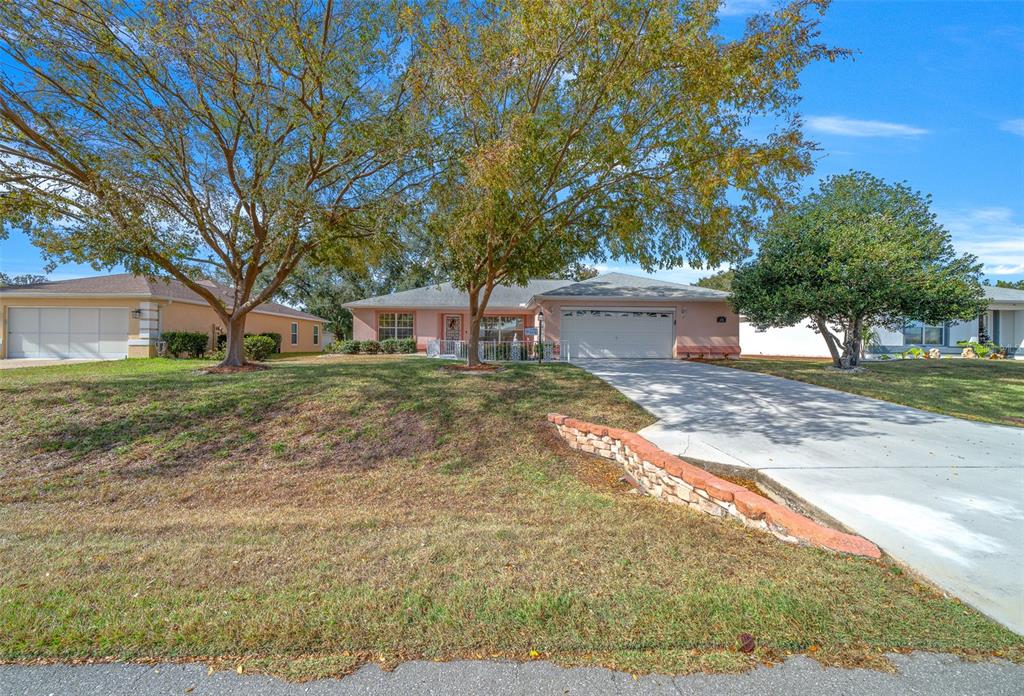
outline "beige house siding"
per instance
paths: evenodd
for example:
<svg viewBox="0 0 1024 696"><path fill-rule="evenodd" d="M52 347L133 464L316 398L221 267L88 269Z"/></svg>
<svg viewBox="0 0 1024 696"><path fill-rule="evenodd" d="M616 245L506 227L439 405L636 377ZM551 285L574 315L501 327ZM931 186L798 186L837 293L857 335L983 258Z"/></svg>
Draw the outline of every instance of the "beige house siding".
<svg viewBox="0 0 1024 696"><path fill-rule="evenodd" d="M129 357L146 357L153 352L149 346L131 344L140 341L140 319L131 315L131 310L142 309L147 302L157 306L159 314L159 328L161 332L174 331L200 331L212 336L219 327L222 331L222 323L211 307L180 301L155 300L149 297L31 297L11 295L0 297L0 336L3 342L0 346L0 358L7 358L7 324L9 307L125 308L129 310L128 340ZM322 349L324 330L323 321L254 311L249 314L246 323L246 333L276 332L282 335L282 352L314 352ZM298 324L298 342L295 346L290 343L290 327L293 322ZM313 325L319 326L320 346L313 342Z"/></svg>
<svg viewBox="0 0 1024 696"><path fill-rule="evenodd" d="M260 333L269 332L282 334L282 352L313 352L321 350L324 332L323 321L253 311L246 318L245 333ZM193 331L206 333L212 337L225 331L223 324L211 307L177 301L160 301L161 331ZM295 346L290 343L290 328L292 323L298 323L298 342ZM321 340L319 345L313 342L313 325L319 326Z"/></svg>

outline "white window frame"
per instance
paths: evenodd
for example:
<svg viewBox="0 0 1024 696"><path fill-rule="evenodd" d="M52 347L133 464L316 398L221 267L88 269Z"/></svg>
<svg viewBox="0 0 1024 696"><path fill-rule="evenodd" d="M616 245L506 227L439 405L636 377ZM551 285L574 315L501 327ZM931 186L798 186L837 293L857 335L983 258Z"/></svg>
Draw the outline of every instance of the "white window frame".
<svg viewBox="0 0 1024 696"><path fill-rule="evenodd" d="M290 345L298 345L298 334L299 330L297 322L291 322L290 329Z"/></svg>
<svg viewBox="0 0 1024 696"><path fill-rule="evenodd" d="M380 341L392 338L398 339L415 338L415 312L405 312L395 311L393 312L380 312L377 316L377 340ZM391 325L384 326L382 321L386 317L393 317L393 320L387 323ZM399 318L408 316L408 323L407 325ZM404 335L407 330L409 335Z"/></svg>
<svg viewBox="0 0 1024 696"><path fill-rule="evenodd" d="M313 329L313 344L318 346L320 342L319 325L314 324Z"/></svg>

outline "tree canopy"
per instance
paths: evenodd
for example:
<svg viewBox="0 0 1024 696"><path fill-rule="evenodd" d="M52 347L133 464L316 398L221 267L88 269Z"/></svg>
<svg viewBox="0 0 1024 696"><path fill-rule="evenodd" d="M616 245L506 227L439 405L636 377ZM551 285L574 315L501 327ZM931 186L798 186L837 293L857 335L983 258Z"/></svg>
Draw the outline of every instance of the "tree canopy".
<svg viewBox="0 0 1024 696"><path fill-rule="evenodd" d="M229 341L226 364L241 364L245 315L270 297L304 259L388 229L396 201L410 183L409 141L415 132L411 94L404 81L410 56L391 4L365 0L335 3L330 0L70 0L65 1L8 0L0 6L0 222L22 228L50 259L88 262L98 269L120 265L137 274L175 277L208 302L226 326ZM235 295L227 302L197 280L220 274L230 279Z"/></svg>
<svg viewBox="0 0 1024 696"><path fill-rule="evenodd" d="M735 272L733 269L726 269L700 279L696 283L697 286L729 292L731 291L732 282Z"/></svg>
<svg viewBox="0 0 1024 696"><path fill-rule="evenodd" d="M906 319L934 323L975 318L986 306L980 280L981 266L972 254L957 255L949 233L937 221L930 209L931 199L901 183L891 184L862 171L826 178L819 187L791 209L776 216L766 233L760 239L756 258L738 267L732 282L732 303L757 328L790 326L809 317L826 342L836 367L857 367L864 333L868 327L900 328Z"/></svg>
<svg viewBox="0 0 1024 696"><path fill-rule="evenodd" d="M775 210L794 193L797 179L811 170L811 144L802 137L795 109L800 70L813 61L843 54L818 42L817 24L827 2L798 0L749 20L744 35L731 41L716 33L718 0L610 0L580 3L545 0L488 0L471 4L454 1L429 4L415 44L421 58L418 85L429 107L432 139L428 158L437 172L429 190L427 231L433 260L457 286L469 292L471 318L469 361L475 363L479 323L495 284L525 284L529 278L550 275L582 259L626 258L648 267L722 262L740 256L767 211ZM776 125L764 137L754 137L747 128L757 116Z"/></svg>

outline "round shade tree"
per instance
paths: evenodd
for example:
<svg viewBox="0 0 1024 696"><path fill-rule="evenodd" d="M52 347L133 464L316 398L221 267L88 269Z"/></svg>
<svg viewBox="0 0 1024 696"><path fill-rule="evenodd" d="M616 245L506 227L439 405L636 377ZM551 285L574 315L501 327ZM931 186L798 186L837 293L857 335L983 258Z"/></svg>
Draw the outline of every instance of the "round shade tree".
<svg viewBox="0 0 1024 696"><path fill-rule="evenodd" d="M139 0L55 1L9 0L0 4L0 236L7 225L22 229L51 261L88 262L98 269L120 266L136 274L176 278L209 304L227 331L226 365L241 365L247 313L271 298L304 259L343 254L391 227L390 219L412 178L405 167L415 112L405 78L411 57L392 5L368 0ZM221 295L201 281L212 276L229 280L230 292Z"/></svg>
<svg viewBox="0 0 1024 696"><path fill-rule="evenodd" d="M933 323L974 318L984 309L984 294L980 282L981 266L972 254L957 255L949 235L929 209L931 199L901 183L891 184L864 172L854 172L825 179L817 189L789 210L776 216L759 241L757 257L737 269L732 282L732 303L757 329L790 326L808 317L827 345L836 368L849 369L858 366L865 330L870 327L900 328L907 319Z"/></svg>
<svg viewBox="0 0 1024 696"><path fill-rule="evenodd" d="M611 257L636 261L646 267L715 264L742 254L767 213L791 198L798 180L811 170L811 144L802 137L796 112L800 71L811 62L845 54L818 42L818 22L827 2L797 0L751 18L741 36L727 39L718 33L718 0L681 3L671 0L612 0L593 2L487 0L473 3L439 0L425 16L416 44L422 73L418 88L431 108L432 148L427 159L436 170L425 205L431 258L455 286L467 292L470 311L469 365L477 364L479 328L496 285L525 285L530 278L550 276L581 262ZM765 137L755 137L748 127L755 118L777 125Z"/></svg>

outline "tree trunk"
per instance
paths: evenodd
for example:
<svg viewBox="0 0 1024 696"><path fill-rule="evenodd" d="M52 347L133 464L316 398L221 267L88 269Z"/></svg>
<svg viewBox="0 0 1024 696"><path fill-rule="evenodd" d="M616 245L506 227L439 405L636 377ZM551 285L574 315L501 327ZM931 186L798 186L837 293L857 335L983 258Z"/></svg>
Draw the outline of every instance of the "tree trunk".
<svg viewBox="0 0 1024 696"><path fill-rule="evenodd" d="M851 367L858 367L860 363L863 347L863 319L860 316L853 321L852 336L848 342L851 357L850 360Z"/></svg>
<svg viewBox="0 0 1024 696"><path fill-rule="evenodd" d="M482 309L479 302L479 288L471 288L468 293L469 297L470 320L468 346L467 359L467 367L474 367L481 364L479 356L479 334Z"/></svg>
<svg viewBox="0 0 1024 696"><path fill-rule="evenodd" d="M859 366L861 343L862 318L858 317L848 322L844 330L843 349L840 364L840 369L853 369Z"/></svg>
<svg viewBox="0 0 1024 696"><path fill-rule="evenodd" d="M841 358L836 339L829 330L823 317L817 316L812 318L819 332L823 337L826 343L833 361L833 367L838 369L842 367Z"/></svg>
<svg viewBox="0 0 1024 696"><path fill-rule="evenodd" d="M245 364L244 341L244 331L246 315L242 314L241 316L230 318L226 323L226 348L225 357L219 365L223 367L239 367Z"/></svg>

